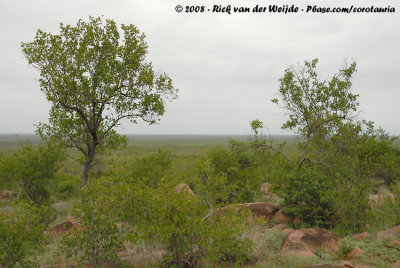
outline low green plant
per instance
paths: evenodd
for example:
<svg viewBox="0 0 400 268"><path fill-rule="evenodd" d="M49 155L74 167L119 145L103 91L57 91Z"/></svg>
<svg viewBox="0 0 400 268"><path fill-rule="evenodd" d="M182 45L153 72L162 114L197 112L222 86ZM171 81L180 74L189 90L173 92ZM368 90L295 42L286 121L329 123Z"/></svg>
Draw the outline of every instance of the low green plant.
<svg viewBox="0 0 400 268"><path fill-rule="evenodd" d="M95 188L88 187L87 191L85 192L86 202L76 206L76 216L78 216L81 222L81 230L76 229L72 232L65 235L62 242L63 246L62 249L67 255L67 257L78 256L79 261L85 263L89 263L98 267L105 267L111 265L119 265L121 262L117 255L118 250L122 249L123 241L116 224L117 218L108 211L108 207L103 207L101 202L97 202L97 194L94 192Z"/></svg>
<svg viewBox="0 0 400 268"><path fill-rule="evenodd" d="M36 147L29 143L25 145L21 145L20 149L12 152L9 156L4 158L4 163L0 172L1 180L12 181L16 186L22 197L38 205L48 202L50 197L49 184L54 178L61 161L64 157L63 151L59 148L50 142L45 144L41 143Z"/></svg>
<svg viewBox="0 0 400 268"><path fill-rule="evenodd" d="M353 249L356 246L350 237L344 237L338 241L338 253L340 257L345 257L349 254L350 254Z"/></svg>
<svg viewBox="0 0 400 268"><path fill-rule="evenodd" d="M12 267L31 267L36 265L28 258L41 250L44 240L43 233L46 225L42 223L42 220L40 208L32 206L25 202L19 202L18 204L14 204L6 209L2 209L0 212L0 266L5 268Z"/></svg>

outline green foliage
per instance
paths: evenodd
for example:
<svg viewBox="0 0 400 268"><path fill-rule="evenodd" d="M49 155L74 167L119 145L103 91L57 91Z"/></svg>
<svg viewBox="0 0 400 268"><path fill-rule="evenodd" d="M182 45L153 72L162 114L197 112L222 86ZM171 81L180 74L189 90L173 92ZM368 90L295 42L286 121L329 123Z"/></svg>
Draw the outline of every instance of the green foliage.
<svg viewBox="0 0 400 268"><path fill-rule="evenodd" d="M338 248L339 248L338 252L339 256L343 257L347 257L351 252L354 249L355 245L353 241L352 241L350 237L344 237L338 241Z"/></svg>
<svg viewBox="0 0 400 268"><path fill-rule="evenodd" d="M302 219L303 224L315 225L326 228L331 227L334 213L331 190L333 187L332 182L328 179L324 173L310 168L302 168L291 173L289 172L285 180L284 197L285 212L298 216Z"/></svg>
<svg viewBox="0 0 400 268"><path fill-rule="evenodd" d="M134 243L138 241L147 241L151 243L157 242L164 246L166 252L163 257L163 266L174 267L195 267L201 260L210 259L215 262L231 261L241 263L248 258L249 241L241 238L245 225L243 217L228 209L221 214L215 213L215 210L209 207L204 199L196 197L184 192L179 193L162 180L157 188L140 182L133 182L129 180L120 180L108 179L103 177L90 186L97 195L96 204L110 211L116 211L114 218L129 225L127 238Z"/></svg>
<svg viewBox="0 0 400 268"><path fill-rule="evenodd" d="M83 155L85 159L83 174L83 184L87 184L89 173L96 151L108 148L114 149L126 144L126 138L121 136L115 131L115 127L119 125L121 120L126 119L135 124L139 118L150 124L156 123L158 119L165 111L165 101L171 97L175 97L177 92L167 74L156 74L151 63L146 61L147 47L144 35L133 25L121 25L121 31L113 20L107 20L103 23L102 18L90 17L88 23L80 19L75 26L60 24L60 34L47 33L41 30L37 31L34 41L29 43L22 43L23 52L29 63L40 72L40 86L42 91L53 105L50 111L49 124L39 124L38 132L43 138L54 137L68 147L77 148Z"/></svg>
<svg viewBox="0 0 400 268"><path fill-rule="evenodd" d="M93 192L94 188L89 187L85 195L88 201L83 204L77 205L76 216L78 216L82 224L82 230L76 230L64 236L62 241L63 247L63 251L66 252L68 259L72 256L78 256L81 262L89 263L98 267L108 267L108 265L115 265L121 263L116 253L122 248L123 240L117 227L116 222L117 219L107 207L103 207L102 204L95 199L97 194Z"/></svg>
<svg viewBox="0 0 400 268"><path fill-rule="evenodd" d="M16 184L21 192L20 195L25 198L39 205L48 201L50 196L50 192L48 186L54 178L55 174L60 166L60 162L64 157L63 151L58 147L51 143L41 144L36 148L32 144L28 143L26 145L22 145L19 150L16 150L4 159L4 163L2 167L1 180Z"/></svg>
<svg viewBox="0 0 400 268"><path fill-rule="evenodd" d="M261 184L266 180L265 176L270 160L266 154L258 154L252 150L244 143L231 140L231 149L229 150L219 147L212 148L206 154L202 156L196 167L195 173L197 176L191 178L188 182L191 187L198 193L204 196L209 196L208 200L212 203L221 204L229 203L246 202L254 201L260 190Z"/></svg>
<svg viewBox="0 0 400 268"><path fill-rule="evenodd" d="M57 186L57 193L58 197L64 200L66 200L74 196L77 191L75 182L71 180L63 180L65 181L60 181L58 185Z"/></svg>
<svg viewBox="0 0 400 268"><path fill-rule="evenodd" d="M113 160L110 166L106 170L104 174L106 176L110 176L123 177L133 182L140 181L152 186L157 187L161 180L167 173L172 167L172 158L170 152L159 149L157 153L154 153L149 156L143 157L138 157L122 161L118 158Z"/></svg>
<svg viewBox="0 0 400 268"><path fill-rule="evenodd" d="M286 210L301 217L308 224L322 226L331 226L335 223L341 225L344 230L358 231L365 221L369 209L368 200L368 195L372 190L373 180L382 177L386 183L390 183L397 175L398 170L393 160L394 152L392 146L394 139L380 129L375 129L372 122L362 121L356 121L353 113L357 111L358 106L357 95L351 92L351 81L356 68L356 62L346 65L328 81L322 80L318 77L316 70L318 59L310 61L305 61L304 66L287 68L280 82L280 98L271 102L279 104L288 112L289 118L282 126L283 129L294 130L299 136L298 146L300 154L295 160L288 157L281 148L276 148L272 142L268 142L258 134L258 128L262 127L262 123L257 120L253 121L251 125L256 137L253 147L258 148L265 148L275 151L287 161L287 165L278 164L279 169L282 169L280 186L283 186Z"/></svg>
<svg viewBox="0 0 400 268"><path fill-rule="evenodd" d="M45 226L41 221L42 219L40 209L32 206L26 203L21 202L10 207L6 210L4 209L0 210L0 261L1 267L31 267L35 265L33 262L29 261L29 257L38 252L42 247L44 237L43 234Z"/></svg>

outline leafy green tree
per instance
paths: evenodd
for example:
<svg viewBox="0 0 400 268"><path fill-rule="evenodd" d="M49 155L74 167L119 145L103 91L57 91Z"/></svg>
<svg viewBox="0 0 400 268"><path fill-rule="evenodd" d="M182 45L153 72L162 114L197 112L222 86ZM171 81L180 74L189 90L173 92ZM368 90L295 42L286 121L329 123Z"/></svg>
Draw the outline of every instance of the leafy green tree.
<svg viewBox="0 0 400 268"><path fill-rule="evenodd" d="M393 155L392 143L394 139L380 129L375 129L372 122L358 121L355 116L358 106L357 94L351 93L352 78L356 69L356 63L347 64L327 81L319 78L316 70L318 60L305 61L304 66L288 68L280 80L279 99L273 99L272 102L281 105L288 113L289 119L282 125L282 129L293 130L298 136L298 143L299 153L297 157L289 157L284 151L282 147L277 147L271 142L260 136L259 129L263 127L263 123L256 119L250 124L257 137L253 145L257 148L264 148L273 150L282 156L286 160L286 165L279 161L281 169L288 175L284 183L284 205L288 206L286 210L303 218L306 223L322 226L330 226L335 221L355 231L360 227L365 217L365 213L368 209L368 195L372 190L374 183L373 179L380 174L393 174L393 163L387 160Z"/></svg>
<svg viewBox="0 0 400 268"><path fill-rule="evenodd" d="M88 22L81 20L74 26L60 24L60 34L53 34L38 30L34 41L29 43L22 43L23 52L29 63L35 67L40 73L40 88L52 105L48 124L38 124L38 132L44 137L54 137L61 141L65 146L76 148L84 155L83 186L87 185L89 174L95 155L96 151L108 148L116 148L126 143L125 137L118 134L114 129L125 119L135 124L139 118L150 124L156 123L165 111L165 101L176 96L176 90L167 74L156 74L151 63L146 60L147 51L148 47L144 37L134 25L121 25L122 35L113 19L103 22L101 18L90 17Z"/></svg>

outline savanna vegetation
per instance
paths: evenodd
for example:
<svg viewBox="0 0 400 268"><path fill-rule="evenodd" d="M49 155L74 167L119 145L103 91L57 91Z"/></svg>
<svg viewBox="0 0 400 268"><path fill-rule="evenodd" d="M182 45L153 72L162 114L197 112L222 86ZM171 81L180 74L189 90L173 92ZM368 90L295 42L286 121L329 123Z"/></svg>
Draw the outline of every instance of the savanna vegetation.
<svg viewBox="0 0 400 268"><path fill-rule="evenodd" d="M340 264L350 260L352 267L392 267L400 258L400 144L395 138L370 122L358 118L358 95L352 90L352 78L356 70L356 62L346 64L328 80L321 80L317 71L317 59L284 70L278 91L279 97L271 101L283 109L288 116L281 128L292 131L292 136L264 136L264 122L253 120L248 128L254 135L244 136L122 136L115 131L121 120L128 119L133 123L140 119L153 124L165 113L165 102L176 97L177 92L167 74L155 74L151 63L146 61L147 45L142 34L132 25L122 25L120 30L114 21L91 17L88 22L80 20L76 26L60 25L60 35L53 35L39 30L33 42L21 44L28 63L39 69L41 89L52 105L49 123L37 125L38 133L27 142L24 136L16 145L14 137L0 135L0 262L2 267L60 267L80 266L93 267L225 267L229 266L280 267L303 267L324 263ZM297 231L324 233L332 236L333 246L296 244L288 238Z"/></svg>

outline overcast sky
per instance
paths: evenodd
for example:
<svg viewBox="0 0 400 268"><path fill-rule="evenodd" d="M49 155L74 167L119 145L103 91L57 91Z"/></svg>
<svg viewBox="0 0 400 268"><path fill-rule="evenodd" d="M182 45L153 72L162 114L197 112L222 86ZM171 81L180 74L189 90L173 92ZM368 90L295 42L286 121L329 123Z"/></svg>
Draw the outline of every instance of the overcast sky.
<svg viewBox="0 0 400 268"><path fill-rule="evenodd" d="M49 106L37 83L38 73L27 64L20 47L21 42L31 42L38 29L58 34L59 23L74 24L81 18L86 20L89 16L101 16L113 19L118 23L133 24L146 34L149 47L149 57L156 69L169 74L179 91L178 99L168 104L166 113L158 125L149 126L140 122L136 125L125 123L117 130L122 133L139 134L250 134L249 122L257 118L263 121L272 134L290 134L279 129L286 117L285 112L269 100L278 96L279 80L286 67L318 57L321 77L327 79L341 67L345 58L358 61L358 71L354 77L353 90L360 95L360 117L372 121L394 135L400 135L400 5L398 1L364 0L331 1L281 0L277 1L257 0L195 0L33 0L0 0L0 133L34 133L35 123L47 121ZM176 12L175 5L203 5L210 9L215 4L253 7L258 4L263 6L293 4L305 9L308 4L328 7L345 6L391 6L396 8L396 13L313 14L309 13L289 14L218 14L210 12L199 14Z"/></svg>

